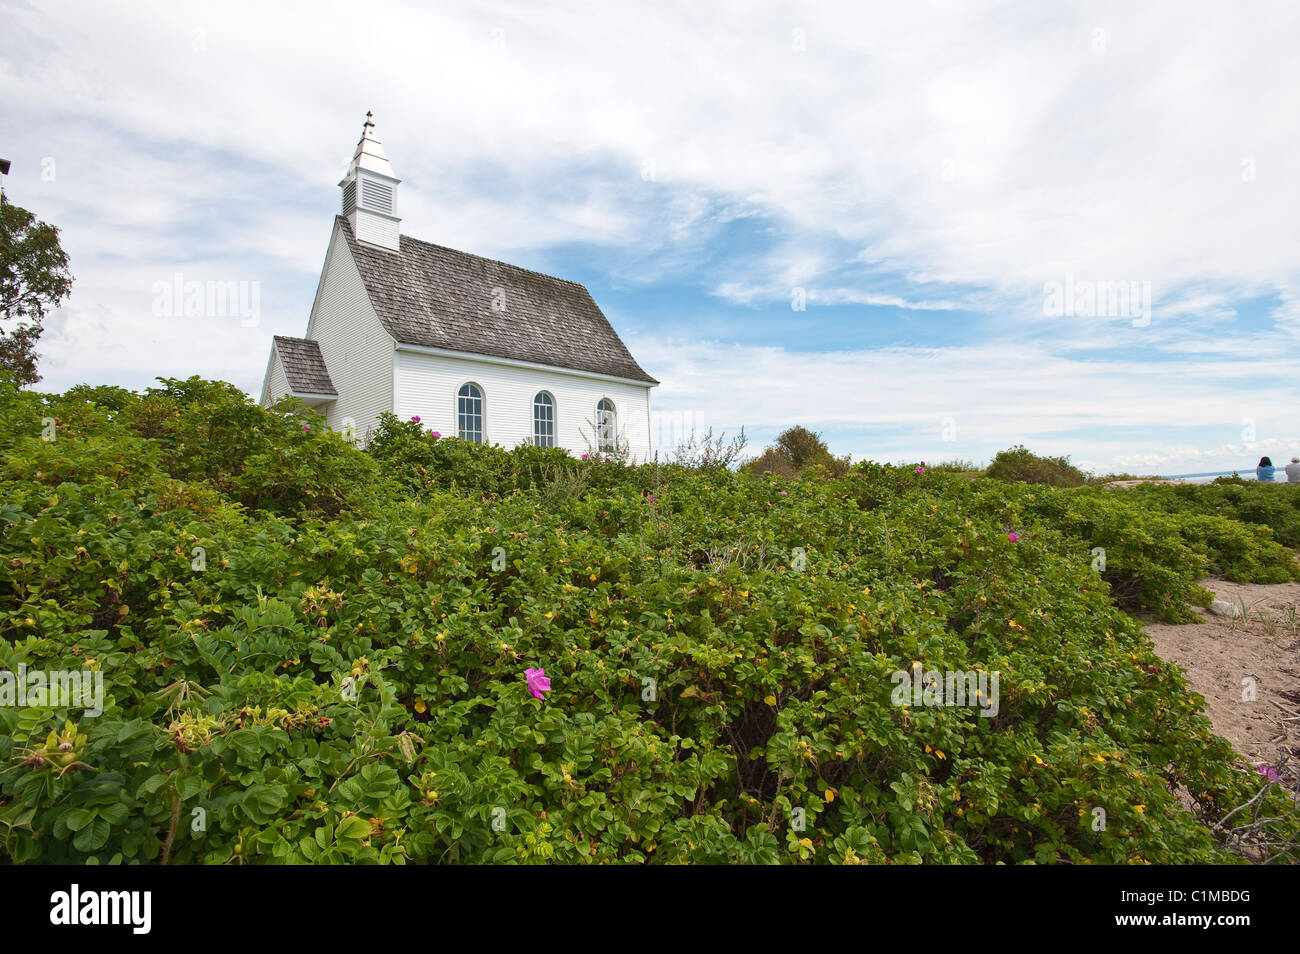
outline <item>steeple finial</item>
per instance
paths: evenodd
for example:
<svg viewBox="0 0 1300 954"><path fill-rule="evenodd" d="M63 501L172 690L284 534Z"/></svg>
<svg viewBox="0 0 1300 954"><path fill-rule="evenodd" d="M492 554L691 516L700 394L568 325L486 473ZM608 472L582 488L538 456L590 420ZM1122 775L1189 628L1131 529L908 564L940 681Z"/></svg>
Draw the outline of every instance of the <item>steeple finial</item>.
<svg viewBox="0 0 1300 954"><path fill-rule="evenodd" d="M397 210L397 188L400 183L388 159L382 144L374 132L373 112L367 110L361 135L351 162L339 186L342 190L342 214L349 219L357 240L400 252L399 217Z"/></svg>

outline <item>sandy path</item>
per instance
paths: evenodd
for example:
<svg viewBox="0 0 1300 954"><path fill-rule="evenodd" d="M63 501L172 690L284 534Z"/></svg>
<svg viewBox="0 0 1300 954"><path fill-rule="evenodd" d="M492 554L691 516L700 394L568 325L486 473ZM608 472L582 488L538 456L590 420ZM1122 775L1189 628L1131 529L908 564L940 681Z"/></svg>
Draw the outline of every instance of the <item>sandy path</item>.
<svg viewBox="0 0 1300 954"><path fill-rule="evenodd" d="M1160 485L1178 485L1188 482L1180 479L1140 478L1136 479L1110 481L1103 486L1112 489L1130 489L1139 485L1148 483Z"/></svg>
<svg viewBox="0 0 1300 954"><path fill-rule="evenodd" d="M1235 620L1196 609L1205 622L1182 625L1149 623L1144 626L1161 656L1185 669L1193 689L1204 696L1215 732L1230 741L1251 763L1275 765L1286 751L1300 757L1300 722L1283 723L1283 718L1300 713L1300 581L1281 584L1237 584L1213 578L1201 582L1219 598L1245 609L1245 616ZM1283 781L1295 787L1296 775L1286 771ZM1253 682L1255 697L1252 701L1247 690Z"/></svg>

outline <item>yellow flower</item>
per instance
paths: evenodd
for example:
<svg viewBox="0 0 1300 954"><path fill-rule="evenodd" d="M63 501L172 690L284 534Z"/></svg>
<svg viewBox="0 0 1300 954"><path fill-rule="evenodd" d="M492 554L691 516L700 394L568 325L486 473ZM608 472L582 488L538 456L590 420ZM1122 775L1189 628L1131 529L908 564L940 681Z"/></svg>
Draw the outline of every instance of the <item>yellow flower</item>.
<svg viewBox="0 0 1300 954"><path fill-rule="evenodd" d="M1140 814L1145 814L1145 805L1137 805L1133 808Z"/></svg>
<svg viewBox="0 0 1300 954"><path fill-rule="evenodd" d="M831 788L827 788L824 793L825 801L829 803L834 801L835 797L835 791Z"/></svg>
<svg viewBox="0 0 1300 954"><path fill-rule="evenodd" d="M425 701L422 697L417 695L413 708L418 713L423 713L427 711L427 705Z"/></svg>
<svg viewBox="0 0 1300 954"><path fill-rule="evenodd" d="M553 618L553 612L548 611L545 615L546 618L549 619Z"/></svg>

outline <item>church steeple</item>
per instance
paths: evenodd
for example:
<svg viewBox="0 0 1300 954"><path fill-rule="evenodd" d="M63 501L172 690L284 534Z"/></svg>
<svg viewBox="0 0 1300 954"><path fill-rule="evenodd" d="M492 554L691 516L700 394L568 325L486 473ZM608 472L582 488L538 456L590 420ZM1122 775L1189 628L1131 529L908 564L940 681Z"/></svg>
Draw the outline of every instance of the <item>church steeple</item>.
<svg viewBox="0 0 1300 954"><path fill-rule="evenodd" d="M371 112L367 112L363 130L353 158L343 179L339 184L342 191L342 214L347 217L358 240L396 251L400 251L399 218L397 214L397 187L401 182L396 177L381 142L375 135Z"/></svg>

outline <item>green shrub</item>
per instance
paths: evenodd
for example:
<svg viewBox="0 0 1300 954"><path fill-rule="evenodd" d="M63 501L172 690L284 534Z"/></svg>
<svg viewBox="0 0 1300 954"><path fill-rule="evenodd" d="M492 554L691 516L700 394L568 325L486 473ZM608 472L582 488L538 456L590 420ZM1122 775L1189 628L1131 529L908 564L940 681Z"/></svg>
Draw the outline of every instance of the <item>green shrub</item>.
<svg viewBox="0 0 1300 954"><path fill-rule="evenodd" d="M1200 548L1207 554L1210 572L1238 583L1280 583L1300 578L1300 571L1295 554L1272 539L1272 533L1268 527L1242 523L1225 517L1202 515L1182 515L1178 521L1180 533L1189 543Z"/></svg>
<svg viewBox="0 0 1300 954"><path fill-rule="evenodd" d="M773 476L788 478L803 474L825 478L838 478L844 476L851 467L848 456L837 458L832 455L820 435L800 426L793 426L782 432L771 447L767 448L762 455L746 463L742 468L755 476L770 472Z"/></svg>
<svg viewBox="0 0 1300 954"><path fill-rule="evenodd" d="M66 426L53 448L39 448L39 414L7 448L0 519L0 669L95 670L104 675L104 713L44 705L0 707L0 819L5 861L62 863L609 862L1171 863L1236 861L1207 827L1262 787L1210 727L1198 698L1111 596L1128 584L1139 603L1160 587L1184 593L1214 552L1271 573L1267 539L1230 521L1145 513L1129 499L864 464L840 480L792 480L686 467L633 467L433 438L411 422L385 421L367 453L284 414L249 415L263 436L236 449L237 474L220 473L188 445L206 437L189 403L214 402L217 433L245 412L221 389L186 383L181 394L57 401ZM892 705L893 675L922 667L1000 673L999 709ZM363 509L321 504L309 462L371 483ZM90 460L118 440L130 443L139 468L96 475ZM30 420L45 399L0 389L6 419ZM1119 577L1099 576L1088 563L1094 540L1112 547ZM542 667L553 683L543 700L529 694L524 671ZM277 488L300 484L318 494L292 500ZM1262 805L1280 817L1285 800L1274 790ZM555 490L577 474L589 478L577 493ZM1293 822L1277 822L1274 836L1295 839ZM1093 809L1106 809L1106 829L1092 830Z"/></svg>
<svg viewBox="0 0 1300 954"><path fill-rule="evenodd" d="M456 490L491 496L501 496L533 485L558 468L572 468L575 463L565 450L557 448L544 449L523 445L508 451L495 445L480 445L451 436L438 435L415 420L400 421L392 414L385 413L366 450L387 473L392 473L407 492L418 495L437 490Z"/></svg>
<svg viewBox="0 0 1300 954"><path fill-rule="evenodd" d="M1083 485L1087 478L1083 472L1069 463L1068 457L1048 457L1036 455L1020 444L1009 449L998 452L986 470L986 476L1000 480L1049 485L1060 487L1073 487Z"/></svg>
<svg viewBox="0 0 1300 954"><path fill-rule="evenodd" d="M1185 513L1224 517L1244 523L1267 526L1277 542L1292 549L1300 549L1300 492L1300 488L1238 479L1220 478L1207 485L1186 484L1176 485L1141 485L1127 492L1134 495L1145 507L1171 513Z"/></svg>
<svg viewBox="0 0 1300 954"><path fill-rule="evenodd" d="M12 474L31 472L46 484L104 477L125 485L162 487L157 482L168 477L214 492L248 508L282 514L321 514L332 516L345 512L360 512L387 496L379 467L328 430L321 415L289 399L271 410L262 409L232 384L192 379L159 379L162 385L137 395L119 388L79 386L63 396L43 396L39 406L24 398L13 449ZM41 440L41 417L55 418L55 441Z"/></svg>
<svg viewBox="0 0 1300 954"><path fill-rule="evenodd" d="M792 479L798 475L798 469L783 455L775 449L769 447L762 454L743 465L743 469L748 472L757 475L768 473L781 478Z"/></svg>
<svg viewBox="0 0 1300 954"><path fill-rule="evenodd" d="M1206 549L1188 543L1181 521L1170 515L1145 511L1123 491L1086 488L1070 490L1039 488L1021 497L1026 514L1036 518L1043 525L1070 538L1073 560L1093 568L1109 586L1112 598L1126 610L1152 612L1165 622L1191 622L1199 618L1189 609L1190 605L1208 606L1213 596L1199 584L1210 566Z"/></svg>

